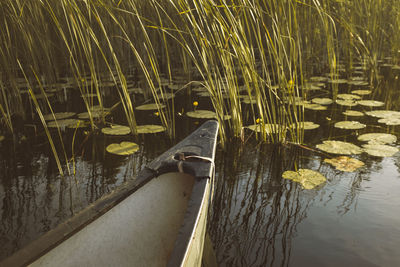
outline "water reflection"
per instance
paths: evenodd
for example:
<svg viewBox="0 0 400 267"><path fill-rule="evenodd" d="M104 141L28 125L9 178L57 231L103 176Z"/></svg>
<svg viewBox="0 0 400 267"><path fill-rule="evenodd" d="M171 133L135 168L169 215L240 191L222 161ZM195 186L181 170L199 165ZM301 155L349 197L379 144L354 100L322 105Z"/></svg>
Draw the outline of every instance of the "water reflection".
<svg viewBox="0 0 400 267"><path fill-rule="evenodd" d="M291 252L291 241L296 232L296 227L306 216L306 211L311 199L302 199L299 194L300 186L282 179L281 175L284 170L291 169L301 154L301 150L297 148L288 148L281 146L262 145L258 147L256 146L242 150L240 146L231 147L216 158L224 161L217 165L221 167L218 171L217 186L211 218L210 232L217 252L218 261L224 266L284 266L288 265Z"/></svg>
<svg viewBox="0 0 400 267"><path fill-rule="evenodd" d="M108 144L116 141L116 139L95 136L87 139L81 138L75 148L75 175L60 177L52 154L44 142L37 140L31 145L20 146L6 145L2 148L0 155L0 238L0 260L66 220L99 198L108 193L126 181L134 178L136 173L151 160L169 147L171 142L160 138L151 144L146 138L137 138L136 142L140 144L141 149L135 154L129 157L120 157L105 153L104 147ZM67 150L69 158L71 158L71 151ZM71 172L73 164L71 160L70 165ZM67 168L64 163L63 168Z"/></svg>

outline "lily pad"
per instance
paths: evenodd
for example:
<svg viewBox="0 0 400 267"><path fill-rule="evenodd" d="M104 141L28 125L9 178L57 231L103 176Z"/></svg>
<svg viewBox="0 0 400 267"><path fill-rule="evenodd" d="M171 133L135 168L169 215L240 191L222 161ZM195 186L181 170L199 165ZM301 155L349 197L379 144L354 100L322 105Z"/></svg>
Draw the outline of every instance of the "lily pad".
<svg viewBox="0 0 400 267"><path fill-rule="evenodd" d="M308 169L300 169L296 172L297 171L286 171L282 174L282 178L292 180L299 183L303 186L304 189L312 189L326 181L326 177L321 174L321 173Z"/></svg>
<svg viewBox="0 0 400 267"><path fill-rule="evenodd" d="M358 105L357 102L356 102L353 100L349 100L337 99L336 102L337 104L345 106L356 106Z"/></svg>
<svg viewBox="0 0 400 267"><path fill-rule="evenodd" d="M129 127L121 125L112 125L109 127L102 128L101 132L107 135L126 135L130 133L131 131L131 129Z"/></svg>
<svg viewBox="0 0 400 267"><path fill-rule="evenodd" d="M369 133L365 134L359 135L357 139L360 141L365 141L369 143L370 144L389 144L394 143L397 141L397 137L396 136L392 134L380 133Z"/></svg>
<svg viewBox="0 0 400 267"><path fill-rule="evenodd" d="M357 103L363 106L375 107L379 107L384 105L385 103L380 101L370 100L359 100L361 101L357 101Z"/></svg>
<svg viewBox="0 0 400 267"><path fill-rule="evenodd" d="M328 105L333 103L333 100L329 98L314 98L313 100L312 98L312 102L316 104L324 105Z"/></svg>
<svg viewBox="0 0 400 267"><path fill-rule="evenodd" d="M358 95L350 94L338 94L337 97L338 98L345 100L357 100L362 98Z"/></svg>
<svg viewBox="0 0 400 267"><path fill-rule="evenodd" d="M341 121L336 123L333 125L337 128L346 129L361 129L366 127L366 125L361 123L357 121Z"/></svg>
<svg viewBox="0 0 400 267"><path fill-rule="evenodd" d="M294 122L293 127L296 128L299 126L303 128L305 130L310 130L315 129L319 127L320 127L320 125L310 121L303 121L305 122L301 122L295 123Z"/></svg>
<svg viewBox="0 0 400 267"><path fill-rule="evenodd" d="M54 113L54 117L52 113L51 114L47 114L43 116L46 121L49 121L57 119L58 120L69 118L75 115L77 113L71 112L57 112L59 113Z"/></svg>
<svg viewBox="0 0 400 267"><path fill-rule="evenodd" d="M334 84L344 84L348 82L347 80L343 79L329 79L328 82Z"/></svg>
<svg viewBox="0 0 400 267"><path fill-rule="evenodd" d="M136 143L124 141L120 143L115 143L111 144L106 147L106 151L113 154L120 155L124 156L133 154L134 153L139 150L139 146Z"/></svg>
<svg viewBox="0 0 400 267"><path fill-rule="evenodd" d="M303 106L305 107L303 108L314 110L327 110L327 107L325 106L323 106L319 104L309 104L305 103Z"/></svg>
<svg viewBox="0 0 400 267"><path fill-rule="evenodd" d="M187 116L192 118L209 119L215 119L216 117L216 113L212 111L208 110L196 110L194 111L190 111L186 113Z"/></svg>
<svg viewBox="0 0 400 267"><path fill-rule="evenodd" d="M138 134L156 133L163 132L167 129L164 126L160 125L138 125L136 129Z"/></svg>
<svg viewBox="0 0 400 267"><path fill-rule="evenodd" d="M104 109L103 113L100 111L102 110L93 110L95 111L91 111L91 114L93 118L100 118L102 115L103 114L105 116L109 114L109 112L105 110ZM78 116L79 119L89 119L90 117L89 113L87 112L81 112L83 113L79 113Z"/></svg>
<svg viewBox="0 0 400 267"><path fill-rule="evenodd" d="M336 167L336 169L347 172L352 172L365 165L363 162L356 159L345 156L338 156L340 157L329 159L324 159L324 162L328 163Z"/></svg>
<svg viewBox="0 0 400 267"><path fill-rule="evenodd" d="M316 145L317 148L328 153L337 154L350 155L355 154L359 154L363 152L362 148L358 146L351 143L340 141L326 140L328 141L323 141L323 144L320 144Z"/></svg>
<svg viewBox="0 0 400 267"><path fill-rule="evenodd" d="M149 110L156 110L161 109L167 107L163 104L157 105L156 103L152 103L150 104L146 104L136 107L136 110L148 111Z"/></svg>
<svg viewBox="0 0 400 267"><path fill-rule="evenodd" d="M128 88L128 93L137 94L144 94L144 90L141 88Z"/></svg>
<svg viewBox="0 0 400 267"><path fill-rule="evenodd" d="M363 145L364 152L368 153L370 155L380 157L388 157L392 156L398 152L399 150L398 148L382 144L365 144L367 145Z"/></svg>
<svg viewBox="0 0 400 267"><path fill-rule="evenodd" d="M372 91L370 90L355 90L351 92L352 94L363 95L368 95L372 93Z"/></svg>
<svg viewBox="0 0 400 267"><path fill-rule="evenodd" d="M348 83L349 85L360 86L367 86L370 84L366 81L359 81L355 80L353 81L349 81Z"/></svg>
<svg viewBox="0 0 400 267"><path fill-rule="evenodd" d="M349 116L364 116L364 113L358 111L350 110L345 110L347 111L343 112L344 115Z"/></svg>
<svg viewBox="0 0 400 267"><path fill-rule="evenodd" d="M387 118L394 117L400 118L400 113L399 111L385 110L376 110L374 111L367 111L366 114L373 117L383 118Z"/></svg>
<svg viewBox="0 0 400 267"><path fill-rule="evenodd" d="M83 122L77 119L64 119L62 120L52 121L47 124L47 127L51 128L55 128L59 127L64 128L64 127L73 128L79 123Z"/></svg>
<svg viewBox="0 0 400 267"><path fill-rule="evenodd" d="M400 125L400 117L394 117L390 118L383 118L378 120L379 123L383 123L387 125L393 126L396 125Z"/></svg>

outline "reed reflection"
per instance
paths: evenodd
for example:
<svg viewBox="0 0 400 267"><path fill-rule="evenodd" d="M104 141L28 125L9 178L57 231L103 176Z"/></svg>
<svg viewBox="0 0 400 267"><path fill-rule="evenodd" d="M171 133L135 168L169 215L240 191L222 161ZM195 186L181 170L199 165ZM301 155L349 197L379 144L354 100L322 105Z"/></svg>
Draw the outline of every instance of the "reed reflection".
<svg viewBox="0 0 400 267"><path fill-rule="evenodd" d="M296 231L296 226L305 218L307 209L311 199L304 199L300 197L301 187L295 184L288 182L280 177L283 171L292 168L302 152L299 148L265 145L242 148L238 145L230 145L222 155L216 156L223 161L218 164L217 184L210 222L210 234L215 246L218 262L223 266L287 266L290 260L291 248L291 241Z"/></svg>

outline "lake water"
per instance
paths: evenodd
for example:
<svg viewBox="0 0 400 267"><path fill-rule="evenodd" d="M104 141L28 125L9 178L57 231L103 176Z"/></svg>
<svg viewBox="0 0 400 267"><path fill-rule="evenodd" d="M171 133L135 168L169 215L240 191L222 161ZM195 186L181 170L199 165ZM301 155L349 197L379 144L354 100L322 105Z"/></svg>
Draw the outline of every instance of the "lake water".
<svg viewBox="0 0 400 267"><path fill-rule="evenodd" d="M347 118L341 112L349 108L333 103L324 111L306 110L306 120L321 124L319 128L305 131L305 146L291 144L279 145L262 144L252 136L244 143L237 141L228 142L224 150L218 149L216 167L216 190L209 220L209 234L213 244L218 263L222 266L394 266L400 265L400 257L397 246L400 240L400 152L390 157L376 157L363 153L354 157L365 162L365 166L353 172L345 172L337 170L322 160L336 156L319 151L315 146L325 140L342 140L362 145L356 136L368 132L391 133L399 137L399 126L388 126L377 122L377 118L366 116L354 119L366 124L367 128L359 130L347 130L334 128L334 123ZM118 157L105 153L105 145L120 139L98 135L87 137L82 131L77 138L76 174L60 178L45 136L41 134L28 136L29 144L22 138L14 143L8 142L1 144L0 163L0 247L0 259L5 257L65 220L97 199L110 192L126 180L131 179L142 167L173 144L162 134L142 136L134 140L140 145L140 151L129 157ZM374 108L359 106L351 108L362 112L378 109L400 110L397 74L390 69L371 95L363 97L386 102L384 107ZM327 181L314 189L306 190L300 184L281 178L283 171L302 168L315 170L326 176ZM198 126L198 121L177 115L178 140L182 138ZM331 97L328 83L322 90L312 91L309 95L320 97ZM347 93L366 86L350 86L346 84L339 87L339 93ZM64 142L71 143L73 132L66 132ZM153 115L140 118L144 122L156 120ZM246 130L247 136L253 134ZM399 147L397 142L391 146Z"/></svg>

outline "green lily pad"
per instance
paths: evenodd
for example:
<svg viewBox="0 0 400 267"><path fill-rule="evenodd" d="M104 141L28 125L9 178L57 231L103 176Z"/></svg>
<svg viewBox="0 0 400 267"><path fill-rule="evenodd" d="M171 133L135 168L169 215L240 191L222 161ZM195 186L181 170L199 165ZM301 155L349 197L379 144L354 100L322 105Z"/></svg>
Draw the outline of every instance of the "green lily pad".
<svg viewBox="0 0 400 267"><path fill-rule="evenodd" d="M161 109L167 107L163 104L157 105L156 103L152 103L150 104L146 104L136 107L136 110L140 110L144 111L155 110Z"/></svg>
<svg viewBox="0 0 400 267"><path fill-rule="evenodd" d="M264 131L268 134L274 133L278 133L281 129L281 131L286 129L285 128L285 127L281 125L277 124L264 124ZM253 131L257 132L261 132L262 128L263 130L263 125L261 124L253 124L255 125L250 125L245 127Z"/></svg>
<svg viewBox="0 0 400 267"><path fill-rule="evenodd" d="M71 112L57 112L59 113L54 113L54 117L53 114L47 114L43 116L46 121L49 121L57 119L58 120L69 118L75 115L77 113Z"/></svg>
<svg viewBox="0 0 400 267"><path fill-rule="evenodd" d="M319 104L309 104L305 103L303 106L305 107L303 108L314 110L327 110L327 107L325 106L323 106Z"/></svg>
<svg viewBox="0 0 400 267"><path fill-rule="evenodd" d="M312 189L326 181L326 177L325 177L321 174L318 172L308 169L300 169L296 172L297 171L286 171L282 174L282 178L292 180L299 183L303 186L304 189Z"/></svg>
<svg viewBox="0 0 400 267"><path fill-rule="evenodd" d="M310 77L309 80L315 82L324 82L328 81L328 78L327 77L319 76L312 76L314 77Z"/></svg>
<svg viewBox="0 0 400 267"><path fill-rule="evenodd" d="M187 116L192 118L209 119L215 119L216 117L216 113L212 111L208 110L196 110L194 111L190 111L186 113Z"/></svg>
<svg viewBox="0 0 400 267"><path fill-rule="evenodd" d="M361 100L357 101L357 103L363 106L375 107L379 107L384 105L385 103L380 101L370 100Z"/></svg>
<svg viewBox="0 0 400 267"><path fill-rule="evenodd" d="M160 93L157 95L159 99L167 100L171 99L175 97L175 94L166 92L165 92L162 94Z"/></svg>
<svg viewBox="0 0 400 267"><path fill-rule="evenodd" d="M62 120L58 120L49 122L47 125L47 127L51 128L55 128L59 127L64 128L64 127L73 128L79 123L83 122L77 119L64 119Z"/></svg>
<svg viewBox="0 0 400 267"><path fill-rule="evenodd" d="M382 118L386 118L395 117L400 118L400 113L399 111L385 110L377 110L373 111L369 111L365 113L368 115L374 117Z"/></svg>
<svg viewBox="0 0 400 267"><path fill-rule="evenodd" d="M128 88L128 93L135 94L144 94L144 92L142 88Z"/></svg>
<svg viewBox="0 0 400 267"><path fill-rule="evenodd" d="M102 114L105 116L109 114L109 112L105 110L103 112L100 110L93 110L95 111L91 111L91 114L93 118L99 118L103 115ZM78 116L79 119L89 119L90 117L89 112L81 112L83 113L79 113Z"/></svg>
<svg viewBox="0 0 400 267"><path fill-rule="evenodd" d="M349 100L337 99L336 102L337 104L345 106L356 106L358 105L357 102L356 102L353 100Z"/></svg>
<svg viewBox="0 0 400 267"><path fill-rule="evenodd" d="M350 94L339 94L338 93L337 98L345 100L357 100L362 98L358 95Z"/></svg>
<svg viewBox="0 0 400 267"><path fill-rule="evenodd" d="M400 125L400 117L394 117L390 118L383 118L378 120L379 123L383 123L387 125L393 126L396 125Z"/></svg>
<svg viewBox="0 0 400 267"><path fill-rule="evenodd" d="M382 144L365 144L367 145L363 145L364 152L368 153L370 155L380 157L388 157L392 156L398 152L399 150L398 148Z"/></svg>
<svg viewBox="0 0 400 267"><path fill-rule="evenodd" d="M131 131L131 129L129 127L121 125L111 125L110 127L106 127L101 129L102 133L106 134L107 135L126 135L130 133Z"/></svg>
<svg viewBox="0 0 400 267"><path fill-rule="evenodd" d="M136 129L138 134L144 134L153 133L157 133L166 131L166 128L164 126L160 125L138 125Z"/></svg>
<svg viewBox="0 0 400 267"><path fill-rule="evenodd" d="M106 147L106 151L113 154L120 155L124 156L133 154L134 153L139 150L139 146L136 143L124 141L118 144L116 143L111 144Z"/></svg>
<svg viewBox="0 0 400 267"><path fill-rule="evenodd" d="M246 104L253 104L257 103L257 101L255 97L250 97L247 95L246 95L241 98L243 103Z"/></svg>
<svg viewBox="0 0 400 267"><path fill-rule="evenodd" d="M343 112L344 115L349 116L364 116L364 113L358 111L350 110L345 110L347 111Z"/></svg>
<svg viewBox="0 0 400 267"><path fill-rule="evenodd" d="M355 80L353 81L349 81L348 83L349 85L362 86L367 86L370 84L366 81L361 81Z"/></svg>
<svg viewBox="0 0 400 267"><path fill-rule="evenodd" d="M310 121L303 121L305 122L301 122L295 123L293 124L293 128L295 128L299 127L299 126L305 130L310 130L315 129L319 127L320 127L320 125Z"/></svg>
<svg viewBox="0 0 400 267"><path fill-rule="evenodd" d="M329 159L324 159L324 162L328 163L336 167L336 169L347 172L352 172L365 165L363 162L354 158L352 158L345 156L338 156L340 157Z"/></svg>
<svg viewBox="0 0 400 267"><path fill-rule="evenodd" d="M357 121L341 121L336 123L333 125L337 128L346 129L361 129L366 127L366 125L361 123Z"/></svg>
<svg viewBox="0 0 400 267"><path fill-rule="evenodd" d="M316 145L317 148L328 153L337 154L350 155L355 154L359 154L363 152L362 148L356 145L347 142L339 141L332 141L326 140L328 141L323 141L323 144L320 144Z"/></svg>
<svg viewBox="0 0 400 267"><path fill-rule="evenodd" d="M208 97L212 95L207 91L203 91L201 92L197 92L197 96L204 97Z"/></svg>
<svg viewBox="0 0 400 267"><path fill-rule="evenodd" d="M306 91L314 91L323 89L321 87L314 83L307 83L305 84L301 87L301 88Z"/></svg>
<svg viewBox="0 0 400 267"><path fill-rule="evenodd" d="M314 98L313 100L312 98L312 102L316 104L324 105L328 105L333 103L333 100L329 98Z"/></svg>
<svg viewBox="0 0 400 267"><path fill-rule="evenodd" d="M334 84L344 84L348 82L347 80L343 79L329 79L328 82Z"/></svg>
<svg viewBox="0 0 400 267"><path fill-rule="evenodd" d="M389 144L394 143L397 141L397 137L396 136L392 134L380 133L369 133L365 134L359 135L357 139L360 141L365 141L369 143L370 144Z"/></svg>
<svg viewBox="0 0 400 267"><path fill-rule="evenodd" d="M363 95L368 95L372 93L372 91L370 90L355 90L351 92L352 94Z"/></svg>

